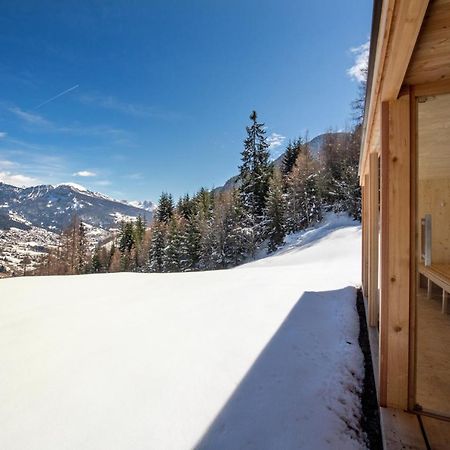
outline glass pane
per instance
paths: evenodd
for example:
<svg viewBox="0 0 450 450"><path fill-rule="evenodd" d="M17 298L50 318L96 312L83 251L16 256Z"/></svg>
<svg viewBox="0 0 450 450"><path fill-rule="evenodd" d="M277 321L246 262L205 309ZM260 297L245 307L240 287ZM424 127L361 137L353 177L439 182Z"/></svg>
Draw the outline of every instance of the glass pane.
<svg viewBox="0 0 450 450"><path fill-rule="evenodd" d="M447 297L450 291L450 94L418 99L417 167L416 200L416 237L417 286L416 295L416 401L418 408L441 415L450 416L450 316L447 304Z"/></svg>

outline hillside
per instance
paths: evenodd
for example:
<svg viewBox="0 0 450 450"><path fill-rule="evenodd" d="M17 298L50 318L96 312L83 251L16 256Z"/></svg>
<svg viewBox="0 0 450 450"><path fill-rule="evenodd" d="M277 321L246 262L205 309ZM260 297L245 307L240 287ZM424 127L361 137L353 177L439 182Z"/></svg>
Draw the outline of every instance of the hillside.
<svg viewBox="0 0 450 450"><path fill-rule="evenodd" d="M107 230L117 224L117 220L123 217L151 216L151 205L146 203L147 209L143 209L139 203L131 203L115 200L103 194L90 191L79 185L73 184L63 184L55 186L45 185L23 188L14 187L0 182L0 229L5 229L14 226L18 228L24 228L35 226L54 231L59 231L70 223L73 214L77 214L81 220L89 225Z"/></svg>
<svg viewBox="0 0 450 450"><path fill-rule="evenodd" d="M116 229L121 220L134 219L140 215L150 221L155 206L150 202L131 202L119 201L97 192L90 191L78 184L43 185L26 188L21 188L5 184L0 182L0 264L12 271L21 270L21 262L25 255L31 258L31 268L39 256L44 254L47 248L55 244L58 233L69 224L74 215L78 216L86 226L89 239L92 245L108 237Z"/></svg>
<svg viewBox="0 0 450 450"><path fill-rule="evenodd" d="M349 133L345 132L328 132L319 135L308 141L308 145L311 152L314 158L319 158L326 137L331 135L332 137L336 138L337 142L341 142L347 137ZM230 178L225 182L223 186L220 186L214 189L216 192L220 192L227 191L231 189L239 186L239 179L238 174ZM285 153L285 151L273 161L274 166L279 168L282 166L283 160Z"/></svg>
<svg viewBox="0 0 450 450"><path fill-rule="evenodd" d="M355 286L359 280L360 226L347 218L330 216L317 228L289 236L288 244L273 255L233 269L191 273L151 274L124 273L97 275L47 277L28 277L0 280L0 352L3 356L0 380L0 441L6 449L90 449L149 448L182 449L192 448L219 449L241 448L254 449L294 448L311 449L362 449L366 446L359 430L361 380L363 375L362 354L358 345L359 324L355 306Z"/></svg>

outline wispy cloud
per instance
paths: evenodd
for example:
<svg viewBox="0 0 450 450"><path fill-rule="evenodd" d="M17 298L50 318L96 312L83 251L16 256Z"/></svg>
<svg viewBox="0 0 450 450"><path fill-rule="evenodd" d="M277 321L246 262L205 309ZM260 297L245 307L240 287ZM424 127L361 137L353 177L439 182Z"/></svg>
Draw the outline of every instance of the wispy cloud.
<svg viewBox="0 0 450 450"><path fill-rule="evenodd" d="M267 141L269 145L269 149L272 150L282 145L286 138L280 134L276 133L272 133L269 137L268 135Z"/></svg>
<svg viewBox="0 0 450 450"><path fill-rule="evenodd" d="M8 137L1 141L0 148L0 171L4 180L14 181L15 185L30 185L42 183L51 183L58 180L62 176L66 176L68 171L65 159L60 155L46 153L49 149L48 146L41 146L36 144L32 144L10 137ZM58 152L57 147L53 151Z"/></svg>
<svg viewBox="0 0 450 450"><path fill-rule="evenodd" d="M2 139L6 137L7 135L7 133L5 132L0 132L0 139Z"/></svg>
<svg viewBox="0 0 450 450"><path fill-rule="evenodd" d="M41 182L37 179L23 174L10 172L11 171L0 171L0 181L7 184L13 185L19 187L27 187L39 184Z"/></svg>
<svg viewBox="0 0 450 450"><path fill-rule="evenodd" d="M47 127L51 127L52 123L40 115L33 113L28 112L23 110L16 106L9 108L9 111L22 120L30 124L40 126Z"/></svg>
<svg viewBox="0 0 450 450"><path fill-rule="evenodd" d="M78 83L77 85L73 86L46 100L35 107L34 109L38 109L47 104L68 93L78 88L79 87Z"/></svg>
<svg viewBox="0 0 450 450"><path fill-rule="evenodd" d="M367 75L368 61L369 57L370 41L368 41L363 44L350 50L354 57L354 62L353 66L348 69L347 73L350 77L358 82L362 82L365 81Z"/></svg>
<svg viewBox="0 0 450 450"><path fill-rule="evenodd" d="M73 176L86 177L95 177L97 174L93 172L87 170L83 170L81 171L80 171L73 173Z"/></svg>
<svg viewBox="0 0 450 450"><path fill-rule="evenodd" d="M272 133L268 136L267 141L268 145L269 143L270 156L272 160L275 159L280 156L283 150L281 147L286 138L282 135L278 133Z"/></svg>
<svg viewBox="0 0 450 450"><path fill-rule="evenodd" d="M77 123L73 123L68 125L60 125L40 115L33 112L26 111L16 106L8 107L7 109L18 118L29 125L47 132L60 133L65 133L80 136L89 136L114 139L118 143L132 145L130 137L130 133L122 129L109 126L110 125L92 125L88 126Z"/></svg>
<svg viewBox="0 0 450 450"><path fill-rule="evenodd" d="M127 115L134 116L132 117L147 119L152 118L168 120L175 120L181 118L181 115L177 113L168 111L164 111L154 107L138 104L124 102L113 96L108 96L88 94L85 94L78 97L81 103L115 111Z"/></svg>
<svg viewBox="0 0 450 450"><path fill-rule="evenodd" d="M96 185L101 186L110 186L112 184L111 181L107 180L102 180L95 182Z"/></svg>
<svg viewBox="0 0 450 450"><path fill-rule="evenodd" d="M0 170L9 169L17 166L17 163L9 160L4 159L0 159Z"/></svg>
<svg viewBox="0 0 450 450"><path fill-rule="evenodd" d="M142 180L143 178L143 174L141 173L131 173L126 175L123 177L132 180Z"/></svg>

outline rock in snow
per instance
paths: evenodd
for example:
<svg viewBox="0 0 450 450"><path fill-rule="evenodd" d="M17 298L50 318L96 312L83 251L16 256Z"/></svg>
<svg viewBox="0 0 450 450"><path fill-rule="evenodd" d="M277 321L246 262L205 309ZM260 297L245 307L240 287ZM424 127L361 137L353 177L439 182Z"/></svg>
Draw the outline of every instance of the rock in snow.
<svg viewBox="0 0 450 450"><path fill-rule="evenodd" d="M355 306L355 289L360 273L360 226L339 220L329 222L317 229L291 237L287 246L274 255L230 270L173 274L117 274L21 278L0 280L0 447L10 450L21 449L230 449L365 449L364 437L359 430L360 404L359 394L364 373L362 353L358 344L359 321Z"/></svg>

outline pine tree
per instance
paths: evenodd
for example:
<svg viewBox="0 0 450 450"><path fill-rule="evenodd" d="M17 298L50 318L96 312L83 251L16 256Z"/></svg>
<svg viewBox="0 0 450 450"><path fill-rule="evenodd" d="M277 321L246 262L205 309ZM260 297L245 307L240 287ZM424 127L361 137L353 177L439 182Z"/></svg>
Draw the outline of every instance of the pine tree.
<svg viewBox="0 0 450 450"><path fill-rule="evenodd" d="M244 222L245 226L249 252L253 256L259 243L263 241L264 237L264 227L261 226L265 219L265 213L266 201L272 169L269 159L270 155L264 129L264 123L257 123L257 115L254 110L250 116L252 124L246 128L248 135L244 142L244 149L241 154L242 158L239 177L241 182L240 193L243 209L245 213Z"/></svg>
<svg viewBox="0 0 450 450"><path fill-rule="evenodd" d="M85 272L87 264L88 256L88 246L85 227L82 221L79 221L78 230L77 240L76 244L77 256L76 273L80 274Z"/></svg>
<svg viewBox="0 0 450 450"><path fill-rule="evenodd" d="M134 235L134 229L132 221L126 222L122 221L120 226L119 233L119 249L122 254L126 253L131 251L131 250L135 244Z"/></svg>
<svg viewBox="0 0 450 450"><path fill-rule="evenodd" d="M295 164L302 147L304 145L302 138L299 138L293 142L289 141L288 145L284 154L282 162L282 173L285 177L290 174Z"/></svg>
<svg viewBox="0 0 450 450"><path fill-rule="evenodd" d="M254 110L250 116L252 121L252 125L246 128L248 135L244 142L244 149L241 154L242 156L242 164L240 167L240 175L241 185L240 190L242 203L247 212L256 218L260 218L263 216L271 172L271 165L269 159L270 155L264 129L264 123L257 123L257 115Z"/></svg>
<svg viewBox="0 0 450 450"><path fill-rule="evenodd" d="M92 258L91 267L92 273L100 273L102 270L102 266L100 254L100 250L99 246L96 246L94 250Z"/></svg>
<svg viewBox="0 0 450 450"><path fill-rule="evenodd" d="M285 233L285 215L286 211L285 204L285 197L283 191L283 184L281 175L279 171L275 170L270 184L267 202L267 225L268 231L267 235L269 240L268 245L268 251L271 252L275 251L279 246L283 244Z"/></svg>
<svg viewBox="0 0 450 450"><path fill-rule="evenodd" d="M183 241L184 246L183 253L186 259L185 270L189 271L193 271L198 269L200 260L201 248L201 227L198 213L187 219L184 228L184 233L185 233Z"/></svg>
<svg viewBox="0 0 450 450"><path fill-rule="evenodd" d="M145 248L144 243L146 228L145 220L139 215L136 220L133 227L134 252L132 249L132 255L134 259L134 266L135 270L141 270L145 262L146 256Z"/></svg>
<svg viewBox="0 0 450 450"><path fill-rule="evenodd" d="M174 216L170 222L168 228L167 235L166 246L164 250L164 259L163 266L165 272L180 272L183 267L182 238L181 224L178 217Z"/></svg>
<svg viewBox="0 0 450 450"><path fill-rule="evenodd" d="M146 226L145 228L145 220L139 215L136 220L134 224L134 231L133 235L135 244L137 245L141 245L144 239Z"/></svg>
<svg viewBox="0 0 450 450"><path fill-rule="evenodd" d="M148 266L148 270L151 272L164 272L164 250L166 246L166 225L162 223L156 221L152 226L152 234L149 251Z"/></svg>
<svg viewBox="0 0 450 450"><path fill-rule="evenodd" d="M178 215L182 218L187 220L191 217L194 212L195 208L195 201L190 198L189 194L187 194L182 197L178 201L176 210Z"/></svg>
<svg viewBox="0 0 450 450"><path fill-rule="evenodd" d="M135 238L134 227L133 222L130 221L126 222L122 222L120 227L119 234L120 267L120 271L129 271L134 269L135 255Z"/></svg>
<svg viewBox="0 0 450 450"><path fill-rule="evenodd" d="M194 201L195 207L201 221L207 221L211 219L214 209L214 194L206 189L202 187L196 195L195 194Z"/></svg>
<svg viewBox="0 0 450 450"><path fill-rule="evenodd" d="M242 226L243 216L243 209L241 204L239 192L234 190L229 194L226 208L223 226L225 231L224 252L224 260L226 267L233 267L243 262L247 255L246 250L246 237Z"/></svg>
<svg viewBox="0 0 450 450"><path fill-rule="evenodd" d="M156 217L157 221L165 223L169 223L173 215L174 211L174 207L172 195L165 192L163 192L160 197L159 202L156 213Z"/></svg>
<svg viewBox="0 0 450 450"><path fill-rule="evenodd" d="M218 250L219 244L217 237L216 226L217 217L212 217L207 220L203 221L202 225L201 240L200 244L201 248L199 266L201 270L213 270L218 268L220 264L220 259Z"/></svg>

